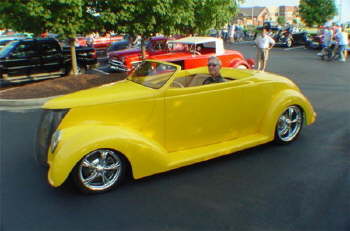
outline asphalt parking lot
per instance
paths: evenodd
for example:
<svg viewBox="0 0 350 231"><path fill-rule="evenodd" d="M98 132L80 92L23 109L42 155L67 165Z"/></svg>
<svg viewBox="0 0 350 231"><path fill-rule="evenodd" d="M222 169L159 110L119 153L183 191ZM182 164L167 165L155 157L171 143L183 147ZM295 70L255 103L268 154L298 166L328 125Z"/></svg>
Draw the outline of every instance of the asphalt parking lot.
<svg viewBox="0 0 350 231"><path fill-rule="evenodd" d="M271 53L271 58L267 70L290 78L297 83L313 105L318 115L316 123L303 129L303 133L295 143L284 146L268 144L224 157L139 180L127 182L123 187L105 194L94 196L77 194L69 183L57 189L48 186L45 178L46 170L34 161L35 149L35 134L41 112L39 109L22 111L0 111L1 146L1 231L80 230L140 230L161 231L220 230L259 231L263 230L294 231L350 231L350 151L350 59L345 63L321 61L316 55L317 51L297 47L292 49L274 48ZM255 57L255 47L250 43L242 43L227 46L241 51L247 58Z"/></svg>

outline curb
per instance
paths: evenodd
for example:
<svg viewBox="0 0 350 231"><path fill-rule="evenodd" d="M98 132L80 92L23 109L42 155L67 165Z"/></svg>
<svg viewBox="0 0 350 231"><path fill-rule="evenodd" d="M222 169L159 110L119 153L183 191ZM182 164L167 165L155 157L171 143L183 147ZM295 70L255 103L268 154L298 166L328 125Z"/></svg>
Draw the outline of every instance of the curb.
<svg viewBox="0 0 350 231"><path fill-rule="evenodd" d="M53 97L41 98L23 99L0 99L0 108L4 107L5 108L22 108L20 107L30 108L32 109L39 108L46 102L51 99L58 97L59 96L51 96Z"/></svg>

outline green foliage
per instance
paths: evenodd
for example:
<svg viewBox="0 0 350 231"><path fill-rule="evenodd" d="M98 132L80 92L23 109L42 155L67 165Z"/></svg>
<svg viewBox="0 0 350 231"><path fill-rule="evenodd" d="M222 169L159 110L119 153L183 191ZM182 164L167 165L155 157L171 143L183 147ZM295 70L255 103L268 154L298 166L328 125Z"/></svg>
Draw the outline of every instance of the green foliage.
<svg viewBox="0 0 350 231"><path fill-rule="evenodd" d="M105 30L113 30L121 33L125 33L132 36L139 35L146 37L148 37L157 33L161 33L167 35L177 33L179 32L182 26L191 24L193 17L193 13L188 9L192 8L193 0L117 0L119 1L111 0L106 1L95 1L91 6L93 18L93 21L97 21L102 25Z"/></svg>
<svg viewBox="0 0 350 231"><path fill-rule="evenodd" d="M231 20L236 13L237 9L237 4L243 0L106 0L102 1L96 0L2 0L0 7L0 22L5 26L14 30L31 32L37 35L47 31L58 34L66 38L74 38L76 34L97 31L108 31L113 30L117 32L146 37L159 33L167 35L174 34L201 34L211 28L219 29Z"/></svg>
<svg viewBox="0 0 350 231"><path fill-rule="evenodd" d="M333 18L336 14L336 7L334 1L335 0L300 0L299 11L300 16L307 26L311 26L315 25L319 26L322 25L329 20Z"/></svg>
<svg viewBox="0 0 350 231"><path fill-rule="evenodd" d="M95 17L94 21L100 21L106 30L112 30L125 33L132 35L140 35L144 37L148 37L157 33L168 35L173 34L187 34L202 33L211 28L220 28L224 25L229 22L231 18L235 15L237 8L237 1L229 0L141 0L108 0L106 1L95 1L91 6L94 11Z"/></svg>
<svg viewBox="0 0 350 231"><path fill-rule="evenodd" d="M190 29L194 35L194 33L202 34L206 31L211 28L220 29L226 24L230 22L237 12L237 6L238 2L230 0L193 0L195 4L193 9L195 13L194 18L194 24L192 24Z"/></svg>
<svg viewBox="0 0 350 231"><path fill-rule="evenodd" d="M31 32L38 35L46 31L58 34L66 38L74 38L77 32L80 31L84 22L83 18L84 0L44 0L46 1L38 0L2 0L2 4L0 6L0 19L6 27L19 31Z"/></svg>
<svg viewBox="0 0 350 231"><path fill-rule="evenodd" d="M279 16L277 19L277 23L282 26L284 26L286 23L286 18L283 16Z"/></svg>

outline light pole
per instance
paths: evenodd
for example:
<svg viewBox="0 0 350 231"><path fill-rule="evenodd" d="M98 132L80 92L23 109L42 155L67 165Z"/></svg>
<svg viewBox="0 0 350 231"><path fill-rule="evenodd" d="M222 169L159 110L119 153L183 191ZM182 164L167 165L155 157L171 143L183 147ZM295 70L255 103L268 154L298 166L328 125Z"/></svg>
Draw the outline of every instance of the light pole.
<svg viewBox="0 0 350 231"><path fill-rule="evenodd" d="M342 4L343 0L339 0L338 11L339 9L339 22L342 23Z"/></svg>

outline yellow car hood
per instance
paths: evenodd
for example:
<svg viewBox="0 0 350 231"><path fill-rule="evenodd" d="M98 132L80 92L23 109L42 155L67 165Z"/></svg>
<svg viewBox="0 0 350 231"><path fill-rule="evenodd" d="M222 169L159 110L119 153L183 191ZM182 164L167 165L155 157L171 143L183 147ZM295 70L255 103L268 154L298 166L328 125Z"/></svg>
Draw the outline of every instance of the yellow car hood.
<svg viewBox="0 0 350 231"><path fill-rule="evenodd" d="M156 90L151 88L146 87L128 80L124 80L116 83L108 84L97 87L91 89L85 90L80 91L62 96L50 100L43 105L43 108L48 109L52 109L71 108L84 106L113 103L144 98L155 96Z"/></svg>

